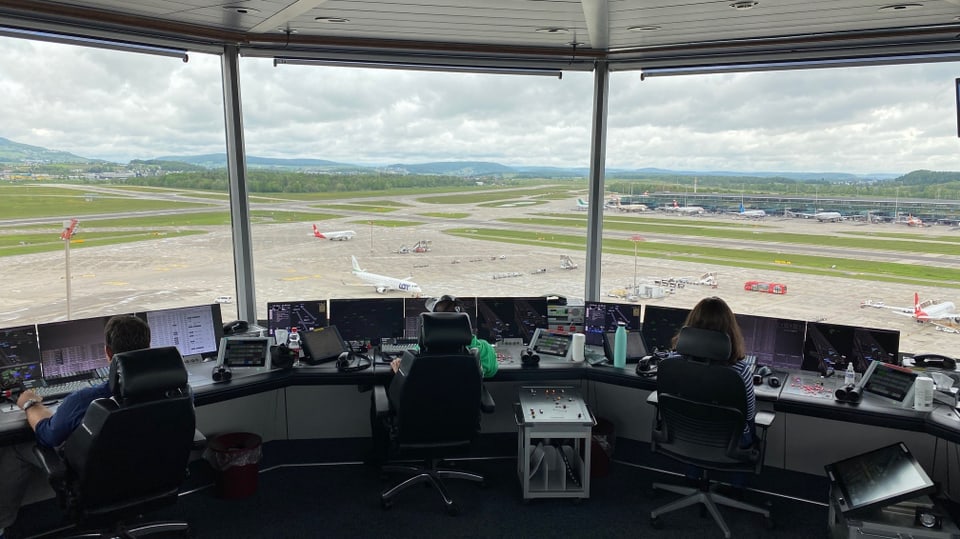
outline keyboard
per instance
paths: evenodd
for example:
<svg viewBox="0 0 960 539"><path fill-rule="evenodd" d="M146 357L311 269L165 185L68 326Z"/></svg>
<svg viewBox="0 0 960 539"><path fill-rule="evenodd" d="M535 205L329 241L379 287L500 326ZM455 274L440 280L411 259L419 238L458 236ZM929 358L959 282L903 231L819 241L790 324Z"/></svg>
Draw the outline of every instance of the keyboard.
<svg viewBox="0 0 960 539"><path fill-rule="evenodd" d="M406 351L413 351L417 349L417 343L408 343L406 344L381 344L381 353L386 354L401 354Z"/></svg>
<svg viewBox="0 0 960 539"><path fill-rule="evenodd" d="M87 380L78 380L59 384L54 384L33 388L34 391L41 397L47 400L58 399L62 398L73 392L84 388L91 387L91 382Z"/></svg>

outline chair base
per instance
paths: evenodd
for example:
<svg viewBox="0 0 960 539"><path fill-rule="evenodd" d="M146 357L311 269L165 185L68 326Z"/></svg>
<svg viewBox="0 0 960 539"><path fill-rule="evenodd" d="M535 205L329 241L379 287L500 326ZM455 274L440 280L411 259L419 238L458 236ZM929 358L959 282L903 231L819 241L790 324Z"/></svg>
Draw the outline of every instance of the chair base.
<svg viewBox="0 0 960 539"><path fill-rule="evenodd" d="M163 521L145 523L129 526L120 526L114 529L107 529L95 531L82 531L67 536L73 538L127 539L141 537L145 537L154 534L160 534L179 533L185 537L190 537L190 528L188 522L172 521Z"/></svg>
<svg viewBox="0 0 960 539"><path fill-rule="evenodd" d="M428 463L428 466L396 465L388 465L381 468L383 473L394 472L413 473L414 475L385 491L381 493L381 506L385 509L389 509L392 505L394 497L404 490L414 485L424 483L431 485L438 491L444 504L445 510L452 515L459 514L459 507L451 497L442 479L460 479L472 481L483 484L485 480L483 476L475 473L457 470L435 468L435 463Z"/></svg>
<svg viewBox="0 0 960 539"><path fill-rule="evenodd" d="M725 538L730 539L731 535L730 530L718 509L718 505L744 510L759 514L769 521L770 517L769 510L737 500L709 490L662 483L654 483L653 488L667 491L683 495L683 498L664 505L651 511L650 515L651 521L655 522L662 515L683 508L698 504L703 504L722 530Z"/></svg>

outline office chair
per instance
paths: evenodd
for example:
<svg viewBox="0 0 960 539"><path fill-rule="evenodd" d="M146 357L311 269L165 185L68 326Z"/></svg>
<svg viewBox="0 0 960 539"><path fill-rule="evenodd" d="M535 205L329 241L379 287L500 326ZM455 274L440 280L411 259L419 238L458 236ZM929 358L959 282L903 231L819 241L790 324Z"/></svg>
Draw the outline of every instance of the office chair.
<svg viewBox="0 0 960 539"><path fill-rule="evenodd" d="M391 383L389 393L381 386L375 387L375 403L377 416L386 422L391 444L391 456L417 456L423 460L420 466L387 465L381 468L383 472L406 472L414 475L381 493L381 504L384 509L390 508L396 495L411 486L426 482L437 489L449 514L456 515L460 509L450 496L442 480L446 478L466 479L483 484L484 478L476 473L438 468L439 460L465 453L479 433L481 411L492 413L495 405L484 388L478 359L466 346L471 342L472 334L468 314L455 312L421 313L420 352L406 351L400 370ZM409 365L409 372L404 372L405 365Z"/></svg>
<svg viewBox="0 0 960 539"><path fill-rule="evenodd" d="M195 446L195 413L183 361L175 346L114 354L110 367L108 384L114 396L95 400L90 404L80 426L57 449L38 446L34 449L63 508L79 529L100 528L97 532L83 535L89 537L129 537L151 533L190 532L187 522L162 522L127 526L125 522L152 509L175 503L180 485L186 476L189 455Z"/></svg>
<svg viewBox="0 0 960 539"><path fill-rule="evenodd" d="M703 504L729 539L732 533L718 510L717 504L762 514L768 527L772 526L769 510L716 493L709 480L707 470L759 474L764 460L766 431L773 419L773 413L757 411L755 421L757 429L753 445L747 448L740 448L747 410L744 382L738 373L726 365L730 352L730 339L725 333L694 328L684 327L679 334L676 351L684 357L661 361L658 368L657 391L647 400L658 407L651 438L651 448L655 452L703 470L697 488L655 483L652 487L684 495L684 497L651 511L651 525L656 528L662 527L661 515L696 504Z"/></svg>

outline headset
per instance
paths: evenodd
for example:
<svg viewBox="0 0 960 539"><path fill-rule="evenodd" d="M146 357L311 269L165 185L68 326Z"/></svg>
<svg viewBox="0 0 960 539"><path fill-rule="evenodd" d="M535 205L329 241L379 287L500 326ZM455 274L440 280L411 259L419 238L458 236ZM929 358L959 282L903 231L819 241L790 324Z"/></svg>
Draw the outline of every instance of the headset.
<svg viewBox="0 0 960 539"><path fill-rule="evenodd" d="M535 352L531 349L527 349L522 353L521 358L522 366L529 367L537 367L540 360L540 356Z"/></svg>
<svg viewBox="0 0 960 539"><path fill-rule="evenodd" d="M211 375L214 382L226 382L231 380L232 376L232 371L226 366L221 364L214 367Z"/></svg>
<svg viewBox="0 0 960 539"><path fill-rule="evenodd" d="M436 312L435 309L438 304L448 302L453 304L452 310L447 310L447 312L463 312L463 307L458 298L452 295L445 294L437 298L428 298L425 302L426 309L430 312Z"/></svg>
<svg viewBox="0 0 960 539"><path fill-rule="evenodd" d="M753 376L753 381L754 385L762 385L766 378L766 382L770 387L775 388L780 387L782 381L775 375L774 371L767 366L760 366Z"/></svg>
<svg viewBox="0 0 960 539"><path fill-rule="evenodd" d="M271 347L270 353L272 366L283 370L292 368L298 356L299 352L291 349L285 344Z"/></svg>
<svg viewBox="0 0 960 539"><path fill-rule="evenodd" d="M337 372L346 373L361 371L371 367L372 363L371 359L367 356L363 354L350 351L345 351L340 354L336 362Z"/></svg>
<svg viewBox="0 0 960 539"><path fill-rule="evenodd" d="M638 362L636 368L636 375L644 377L653 377L657 376L659 358L654 355L648 355L641 358Z"/></svg>

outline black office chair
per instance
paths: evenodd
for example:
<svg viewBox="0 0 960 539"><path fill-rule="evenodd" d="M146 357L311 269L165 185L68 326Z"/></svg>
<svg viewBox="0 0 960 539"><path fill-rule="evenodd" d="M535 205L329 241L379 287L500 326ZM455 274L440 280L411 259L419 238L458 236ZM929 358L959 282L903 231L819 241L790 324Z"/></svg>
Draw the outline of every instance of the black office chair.
<svg viewBox="0 0 960 539"><path fill-rule="evenodd" d="M35 452L44 468L62 506L79 529L101 528L87 537L126 537L163 532L190 533L187 522L167 522L127 525L129 521L149 510L174 503L186 474L190 454L195 445L195 414L183 360L175 347L165 347L114 354L109 373L109 385L114 397L95 400L88 408L81 424L60 447L54 449L37 446Z"/></svg>
<svg viewBox="0 0 960 539"><path fill-rule="evenodd" d="M455 515L460 510L442 482L443 478L465 479L481 483L485 481L481 475L464 471L437 468L440 460L466 453L479 432L481 411L492 413L495 405L484 388L478 358L466 346L471 342L472 334L468 315L464 313L441 312L421 314L420 352L404 352L415 356L408 372L400 372L390 386L389 396L382 386L375 387L375 404L378 417L385 421L390 434L391 456L416 456L422 459L422 466L407 466L389 465L382 467L382 472L407 472L415 475L381 493L381 504L384 509L389 508L397 494L415 484L428 482L439 491L448 513Z"/></svg>
<svg viewBox="0 0 960 539"><path fill-rule="evenodd" d="M652 487L686 496L650 512L651 523L656 529L662 526L660 515L696 504L703 504L721 528L726 539L732 535L717 507L718 504L762 514L768 526L773 526L769 511L717 493L707 474L707 470L759 474L764 460L766 431L773 419L773 413L757 411L755 420L757 433L752 446L741 449L740 444L746 420L746 391L741 376L726 365L730 352L730 339L725 333L686 327L679 334L677 352L684 357L660 361L658 366L657 391L647 400L658 407L652 431L651 446L654 451L686 464L702 469L697 488L656 483Z"/></svg>

